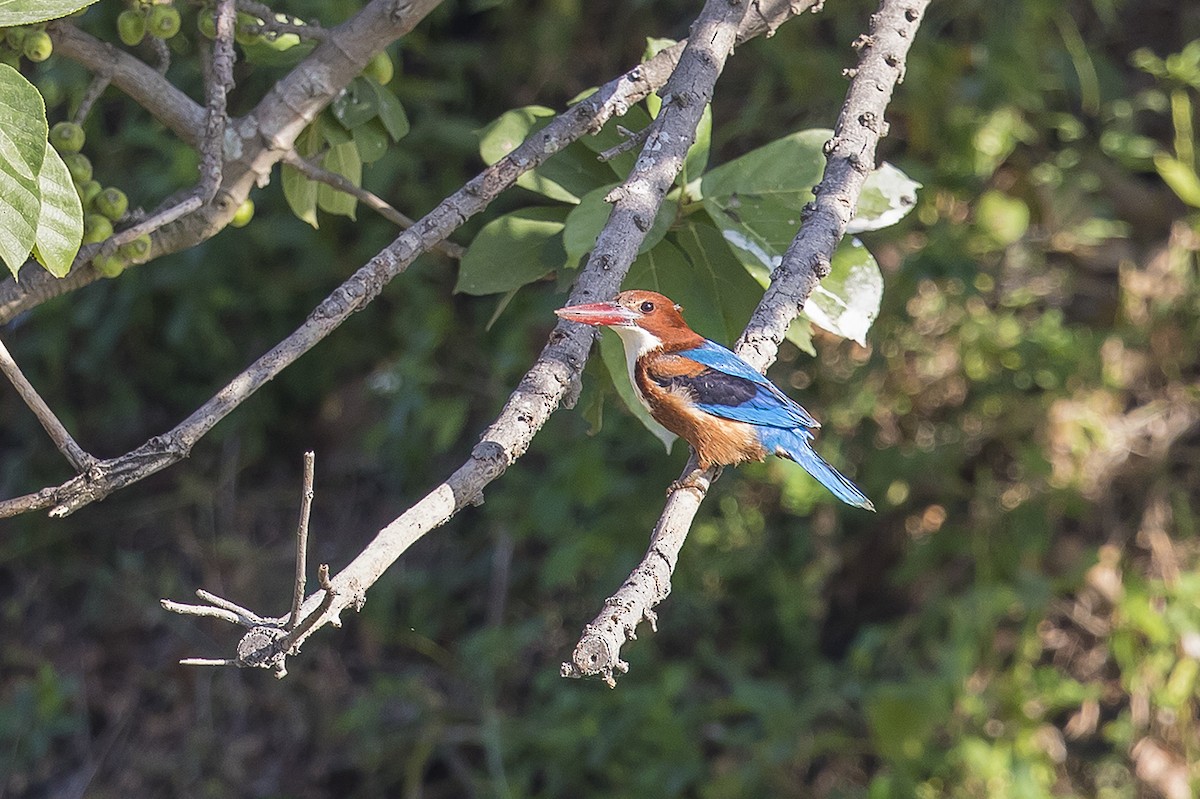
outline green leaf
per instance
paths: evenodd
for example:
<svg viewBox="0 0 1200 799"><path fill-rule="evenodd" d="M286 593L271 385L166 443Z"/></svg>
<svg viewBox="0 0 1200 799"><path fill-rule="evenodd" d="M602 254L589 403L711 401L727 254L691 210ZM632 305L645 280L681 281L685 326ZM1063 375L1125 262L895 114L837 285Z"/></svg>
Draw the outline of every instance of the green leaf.
<svg viewBox="0 0 1200 799"><path fill-rule="evenodd" d="M374 93L378 109L378 119L394 142L400 140L408 134L411 126L402 104L393 92L378 84L373 78L363 78L366 83Z"/></svg>
<svg viewBox="0 0 1200 799"><path fill-rule="evenodd" d="M870 174L863 185L855 215L848 224L846 232L851 234L882 229L900 221L916 206L916 190L922 186L894 166L886 162Z"/></svg>
<svg viewBox="0 0 1200 799"><path fill-rule="evenodd" d="M300 219L315 228L319 227L316 213L319 184L307 178L297 170L287 165L281 165L281 179L283 192L286 200L293 213Z"/></svg>
<svg viewBox="0 0 1200 799"><path fill-rule="evenodd" d="M1191 206L1200 208L1200 177L1190 166L1164 152L1155 153L1153 160L1155 167L1162 179L1175 194L1185 203Z"/></svg>
<svg viewBox="0 0 1200 799"><path fill-rule="evenodd" d="M785 338L796 346L802 351L812 356L816 357L816 351L812 341L812 322L802 314L793 320L785 334Z"/></svg>
<svg viewBox="0 0 1200 799"><path fill-rule="evenodd" d="M776 194L787 195L789 204L796 203L797 211L812 198L811 188L821 179L825 161L822 149L832 134L826 129L813 129L794 133L751 151L736 159L711 170L702 178L703 197L726 197L745 194L759 195Z"/></svg>
<svg viewBox="0 0 1200 799"><path fill-rule="evenodd" d="M38 178L46 153L48 129L43 101L39 91L15 70L5 65L0 65L0 256L15 275L28 256L36 240L36 230L41 204Z"/></svg>
<svg viewBox="0 0 1200 799"><path fill-rule="evenodd" d="M337 146L352 142L352 133L334 117L332 111L327 111L320 115L313 124L320 137L317 141L317 145L314 149L314 154L320 150L322 142L331 146Z"/></svg>
<svg viewBox="0 0 1200 799"><path fill-rule="evenodd" d="M379 105L376 94L369 80L357 76L329 105L334 116L347 130L351 130L375 118L379 112Z"/></svg>
<svg viewBox="0 0 1200 799"><path fill-rule="evenodd" d="M804 314L820 327L865 346L867 332L878 314L883 292L883 278L875 259L861 242L851 237L841 242L832 259L830 274L817 285L804 308Z"/></svg>
<svg viewBox="0 0 1200 799"><path fill-rule="evenodd" d="M654 420L637 398L631 382L623 344L615 333L608 329L603 329L600 341L600 353L617 393L631 413L653 434L660 440L668 453L677 437Z"/></svg>
<svg viewBox="0 0 1200 799"><path fill-rule="evenodd" d="M822 148L833 134L828 129L812 129L791 134L752 151L705 174L700 185L703 198L718 199L723 206L736 199L744 204L751 202L747 195L759 197L771 196L782 206L798 213L813 199L812 188L821 178L826 163ZM893 165L885 163L868 177L861 193L857 211L848 228L848 233L876 230L898 222L915 206L918 184ZM800 222L796 216L796 224L791 233L793 238ZM744 220L751 214L742 214Z"/></svg>
<svg viewBox="0 0 1200 799"><path fill-rule="evenodd" d="M567 216L564 243L568 257L568 266L575 267L584 255L592 250L599 234L608 220L613 207L603 199L617 183L599 188L585 194ZM663 203L651 227L639 248L639 254L649 251L663 238L677 217L679 208L677 200L667 199Z"/></svg>
<svg viewBox="0 0 1200 799"><path fill-rule="evenodd" d="M7 27L28 24L61 18L73 13L94 3L97 0L7 0L0 3L0 27Z"/></svg>
<svg viewBox="0 0 1200 799"><path fill-rule="evenodd" d="M362 177L362 163L353 141L330 148L322 160L324 168L345 177L356 186L360 186ZM330 213L355 218L357 198L321 183L317 190L317 204L320 209Z"/></svg>
<svg viewBox="0 0 1200 799"><path fill-rule="evenodd" d="M516 184L552 199L575 204L584 194L611 181L613 173L609 167L598 160L581 144L573 143L533 170L522 174ZM527 138L548 124L556 113L551 109L539 106L528 106L506 112L482 130L480 142L480 152L486 164L491 165L511 152Z"/></svg>
<svg viewBox="0 0 1200 799"><path fill-rule="evenodd" d="M388 133L378 118L353 129L352 137L360 158L364 164L373 163L387 153L390 141Z"/></svg>
<svg viewBox="0 0 1200 799"><path fill-rule="evenodd" d="M716 318L723 331L715 337L729 344L739 336L762 296L761 289L724 244L722 233L712 226L692 219L674 235L689 260L693 278L699 285L701 293L709 299L716 311Z"/></svg>
<svg viewBox="0 0 1200 799"><path fill-rule="evenodd" d="M281 168L281 182L285 199L295 216L315 228L319 227L316 213L319 184L305 177L301 172L285 164ZM322 129L329 126L338 127L334 121L324 122L319 118L305 128L297 139L295 147L298 153L305 158L311 158L319 151L324 140Z"/></svg>
<svg viewBox="0 0 1200 799"><path fill-rule="evenodd" d="M536 280L564 265L567 257L561 240L568 209L560 206L526 208L502 216L490 222L477 234L462 259L455 291L475 295L482 295L506 292Z"/></svg>
<svg viewBox="0 0 1200 799"><path fill-rule="evenodd" d="M796 195L780 194L755 195L751 193L715 196L705 196L703 203L710 217L722 232L724 240L752 276L764 287L769 283L770 273L777 267L800 226L801 212L792 199Z"/></svg>
<svg viewBox="0 0 1200 799"><path fill-rule="evenodd" d="M74 186L70 172L56 151L47 142L45 156L39 178L42 204L36 231L36 247L40 262L54 277L63 277L68 273L81 244L83 219L82 205Z"/></svg>

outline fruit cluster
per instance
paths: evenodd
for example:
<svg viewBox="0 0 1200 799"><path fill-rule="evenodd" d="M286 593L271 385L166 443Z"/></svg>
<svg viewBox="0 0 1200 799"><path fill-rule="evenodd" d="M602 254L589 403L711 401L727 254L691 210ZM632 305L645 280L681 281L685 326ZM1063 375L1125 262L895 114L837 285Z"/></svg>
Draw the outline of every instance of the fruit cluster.
<svg viewBox="0 0 1200 799"><path fill-rule="evenodd" d="M44 61L53 53L53 44L50 36L46 33L44 23L31 25L7 27L0 34L0 62L17 69L21 56L38 63Z"/></svg>
<svg viewBox="0 0 1200 799"><path fill-rule="evenodd" d="M103 187L94 179L91 161L81 151L85 141L85 133L80 125L70 122L58 122L50 129L49 140L61 156L71 174L84 211L82 244L100 243L114 234L113 224L125 216L128 209L128 199L123 191L115 187ZM151 243L149 236L143 236L119 247L114 254L97 256L93 261L95 268L106 277L117 277L131 261L142 259L149 255Z"/></svg>
<svg viewBox="0 0 1200 799"><path fill-rule="evenodd" d="M170 39L179 32L181 25L181 16L170 0L133 0L130 8L122 11L117 20L118 35L123 43L132 47L142 42L146 35L162 39Z"/></svg>

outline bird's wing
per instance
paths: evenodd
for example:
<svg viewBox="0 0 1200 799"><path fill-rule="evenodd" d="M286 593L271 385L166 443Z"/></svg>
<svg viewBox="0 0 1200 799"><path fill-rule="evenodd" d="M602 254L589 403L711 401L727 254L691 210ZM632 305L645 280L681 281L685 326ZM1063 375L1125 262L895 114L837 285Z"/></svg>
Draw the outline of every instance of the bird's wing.
<svg viewBox="0 0 1200 799"><path fill-rule="evenodd" d="M684 388L689 392L697 409L723 418L760 425L790 429L798 427L814 429L821 425L803 408L788 397L764 376L729 350L710 340L701 346L658 358L647 369L648 376L664 387Z"/></svg>

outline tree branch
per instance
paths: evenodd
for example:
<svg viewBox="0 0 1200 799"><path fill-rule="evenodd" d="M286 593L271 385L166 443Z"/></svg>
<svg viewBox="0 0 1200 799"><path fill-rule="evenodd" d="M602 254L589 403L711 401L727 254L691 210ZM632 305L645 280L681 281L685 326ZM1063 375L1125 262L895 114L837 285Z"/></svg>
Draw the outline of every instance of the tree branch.
<svg viewBox="0 0 1200 799"><path fill-rule="evenodd" d="M215 38L212 44L212 54L205 70L206 106L207 113L199 167L200 181L197 187L197 196L206 203L212 200L221 184L224 155L223 147L227 121L227 92L233 85L233 67L236 56L233 48L235 19L235 10L233 0L217 0L214 10Z"/></svg>
<svg viewBox="0 0 1200 799"><path fill-rule="evenodd" d="M311 617L319 612L319 620L302 635L294 636L293 648L325 624L339 624L341 611L348 607L360 608L367 590L410 545L468 505L483 502L483 490L525 452L537 432L560 403L572 405L578 393L580 375L595 334L590 328L560 321L536 362L510 397L497 419L483 434L467 462L412 507L380 531L367 547L331 581L329 588L306 599L302 610ZM709 0L671 77L657 127L626 181L613 192L614 210L572 292L572 303L614 295L629 267L665 193L678 173L716 79L734 43L746 6L737 0ZM547 146L565 146L564 136L577 125L596 130L617 106L627 107L648 92L633 86L643 80L652 61L611 82L518 147L506 160L533 158ZM488 189L487 171L464 188L476 192ZM262 633L250 630L238 650L248 649L247 638L262 640ZM275 662L245 663L239 656L239 665L275 666ZM782 5L783 18L794 12ZM412 229L420 231L428 217Z"/></svg>
<svg viewBox="0 0 1200 799"><path fill-rule="evenodd" d="M81 448L24 375L4 344L0 341L0 372L7 377L53 441L55 445L75 470L80 473L84 472L95 462L95 458Z"/></svg>
<svg viewBox="0 0 1200 799"><path fill-rule="evenodd" d="M833 135L826 149L827 165L798 233L772 277L772 281L734 350L762 372L773 362L788 327L818 283L829 271L831 257L855 211L863 182L874 167L877 142L886 134L885 111L895 86L902 81L908 51L929 0L882 0L878 11L871 19L869 32L854 44L861 54ZM619 651L625 642L636 639L636 626L643 620L655 621L654 607L670 593L671 579L679 553L697 511L714 476L712 470L697 473L693 457L680 480L688 486L671 491L644 558L592 622L586 626L569 663L561 664L564 677L598 677L615 687L614 673L628 671Z"/></svg>

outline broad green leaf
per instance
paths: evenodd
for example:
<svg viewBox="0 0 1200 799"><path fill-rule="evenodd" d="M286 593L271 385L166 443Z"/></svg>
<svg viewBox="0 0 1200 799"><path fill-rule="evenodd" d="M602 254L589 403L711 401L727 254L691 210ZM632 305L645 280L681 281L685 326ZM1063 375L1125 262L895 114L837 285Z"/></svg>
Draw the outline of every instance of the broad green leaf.
<svg viewBox="0 0 1200 799"><path fill-rule="evenodd" d="M538 279L566 263L566 255L562 242L562 234L568 209L562 206L525 208L502 216L490 222L477 234L461 260L456 292L479 295L507 292Z"/></svg>
<svg viewBox="0 0 1200 799"><path fill-rule="evenodd" d="M334 117L349 131L375 118L380 111L376 93L368 80L362 77L357 77L329 104Z"/></svg>
<svg viewBox="0 0 1200 799"><path fill-rule="evenodd" d="M387 153L389 145L389 135L378 118L356 128L352 132L352 137L359 154L361 161L365 164L373 163Z"/></svg>
<svg viewBox="0 0 1200 799"><path fill-rule="evenodd" d="M614 183L594 190L584 195L568 215L564 232L564 244L568 257L568 266L575 267L584 255L592 250L599 234L610 217L612 206L603 199L612 188L619 184ZM639 254L649 251L662 239L678 216L678 201L668 198L663 203L652 225L639 248Z"/></svg>
<svg viewBox="0 0 1200 799"><path fill-rule="evenodd" d="M916 206L916 190L922 186L894 166L885 162L868 176L861 191L855 215L848 224L846 232L851 234L882 229L900 221Z"/></svg>
<svg viewBox="0 0 1200 799"><path fill-rule="evenodd" d="M298 170L286 165L281 166L281 179L283 192L286 200L293 213L300 219L315 228L319 227L316 213L319 184L303 176Z"/></svg>
<svg viewBox="0 0 1200 799"><path fill-rule="evenodd" d="M345 177L356 186L360 186L362 177L362 164L353 141L330 148L322 160L324 168ZM328 185L320 184L317 191L317 204L320 209L330 213L355 218L357 199Z"/></svg>
<svg viewBox="0 0 1200 799"><path fill-rule="evenodd" d="M883 278L875 259L858 239L851 237L842 241L831 260L831 273L817 285L804 308L804 314L820 327L865 346L867 332L878 314L883 292Z"/></svg>
<svg viewBox="0 0 1200 799"><path fill-rule="evenodd" d="M352 134L333 115L332 111L327 110L320 115L312 125L318 132L320 137L314 150L314 154L321 149L321 144L325 143L331 146L338 146L352 141Z"/></svg>
<svg viewBox="0 0 1200 799"><path fill-rule="evenodd" d="M701 191L704 198L712 198L727 206L734 198L742 203L750 203L749 194L758 197L772 196L778 204L798 214L813 198L812 189L820 180L825 166L824 145L833 134L828 129L812 129L791 134L752 151L705 174L701 182ZM915 206L918 184L894 166L885 163L868 177L861 193L856 215L851 221L847 233L881 229L899 221ZM792 232L793 238L800 222L796 216L796 225Z"/></svg>
<svg viewBox="0 0 1200 799"><path fill-rule="evenodd" d="M406 136L410 130L410 124L403 106L394 93L379 84L372 78L364 78L365 83L374 93L378 109L378 119L394 142Z"/></svg>
<svg viewBox="0 0 1200 799"><path fill-rule="evenodd" d="M281 168L281 182L285 199L295 215L315 228L319 227L316 211L319 184L307 178L295 168L284 165ZM298 153L305 158L312 158L323 145L323 128L331 126L337 127L336 121L323 122L319 116L315 121L305 128L297 139L295 147Z"/></svg>
<svg viewBox="0 0 1200 799"><path fill-rule="evenodd" d="M56 151L47 142L45 156L39 178L42 204L36 231L36 247L39 261L54 277L63 277L68 273L81 244L83 215L81 202L75 189L70 172Z"/></svg>
<svg viewBox="0 0 1200 799"><path fill-rule="evenodd" d="M1190 166L1164 152L1155 153L1153 160L1155 167L1162 179L1175 194L1185 203L1193 207L1200 207L1200 177Z"/></svg>
<svg viewBox="0 0 1200 799"><path fill-rule="evenodd" d="M7 0L0 3L0 28L41 22L64 17L90 5L97 0Z"/></svg>
<svg viewBox="0 0 1200 799"><path fill-rule="evenodd" d="M45 156L48 131L43 100L37 89L15 70L5 65L0 65L0 256L15 275L28 256L36 240L36 229L41 204L38 178Z"/></svg>
<svg viewBox="0 0 1200 799"><path fill-rule="evenodd" d="M794 133L751 151L706 173L702 181L703 197L716 197L748 194L757 195L787 195L787 203L798 210L812 198L811 189L821 178L825 162L823 147L832 134L829 130L813 129Z"/></svg>
<svg viewBox="0 0 1200 799"><path fill-rule="evenodd" d="M524 173L517 179L517 185L553 199L574 204L586 193L611 181L613 173L609 167L596 159L583 144L574 143L554 155L535 169ZM481 131L480 152L486 164L492 164L509 154L527 138L548 124L556 113L551 109L539 106L528 106L506 112Z"/></svg>
<svg viewBox="0 0 1200 799"><path fill-rule="evenodd" d="M498 161L516 148L536 129L555 114L554 110L543 106L526 106L505 112L480 131L480 155L488 166Z"/></svg>
<svg viewBox="0 0 1200 799"><path fill-rule="evenodd" d="M802 351L812 356L816 357L816 351L812 341L812 322L802 314L793 320L785 334L785 338L796 346Z"/></svg>
<svg viewBox="0 0 1200 799"><path fill-rule="evenodd" d="M770 274L778 266L784 253L794 237L801 221L800 210L789 200L797 195L779 194L735 194L731 195L705 196L703 203L710 217L721 231L725 242L733 251L749 273L764 287L769 284Z"/></svg>
<svg viewBox="0 0 1200 799"><path fill-rule="evenodd" d="M716 337L728 345L740 335L762 295L762 290L724 244L721 232L710 225L699 222L694 217L675 234L675 238L691 263L693 279L699 283L701 289L711 300L716 309L724 332Z"/></svg>
<svg viewBox="0 0 1200 799"><path fill-rule="evenodd" d="M656 422L637 398L631 383L624 347L618 336L610 330L603 329L600 341L600 354L617 392L628 409L646 428L660 440L669 454L676 436Z"/></svg>

